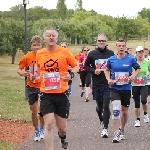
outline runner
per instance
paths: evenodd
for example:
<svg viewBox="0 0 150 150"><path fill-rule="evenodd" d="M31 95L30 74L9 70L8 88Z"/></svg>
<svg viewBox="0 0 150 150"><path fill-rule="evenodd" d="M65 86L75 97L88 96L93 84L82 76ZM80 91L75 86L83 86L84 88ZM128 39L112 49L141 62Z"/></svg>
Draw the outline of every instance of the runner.
<svg viewBox="0 0 150 150"><path fill-rule="evenodd" d="M40 36L33 36L30 43L31 43L31 47L32 51L27 53L27 54L23 56L18 64L19 66L17 70L17 72L20 76L24 76L27 77L27 90L28 100L30 107L32 119L33 125L35 129L35 133L34 138L35 141L39 141L44 138L44 122L42 117L40 115L39 117L40 127L38 124L38 119L37 115L38 111L38 99L40 91L39 89L40 87L40 82L39 73L38 75L36 71L35 73L36 67L36 54L38 50L42 48L42 40ZM24 70L25 68L25 72ZM35 78L36 76L36 80Z"/></svg>
<svg viewBox="0 0 150 150"><path fill-rule="evenodd" d="M149 48L144 48L144 59L148 61L149 62L150 62L150 58L149 54L150 54L149 52L150 52L150 50L147 49ZM148 78L147 76L148 81L147 79L148 91L148 98L147 98L149 102L150 100L150 70L148 73Z"/></svg>
<svg viewBox="0 0 150 150"><path fill-rule="evenodd" d="M59 138L61 139L62 147L62 148L67 149L68 143L66 136L67 126L67 119L69 110L68 101L67 91L68 89L68 81L70 80L70 76L68 72L68 65L71 65L72 69L73 72L77 71L78 68L76 59L74 57L69 50L60 46L56 45L58 38L58 34L56 30L51 28L46 30L43 35L44 40L46 47L39 51L38 52L36 56L36 63L39 69L40 69L41 81L41 85L40 89L42 93L40 99L41 99L40 103L40 107L45 123L45 132L44 137L46 148L48 150L53 150L54 148L54 140L53 133L54 123L54 119L56 120L56 124L58 129Z"/></svg>
<svg viewBox="0 0 150 150"><path fill-rule="evenodd" d="M79 62L80 55L81 57L83 55L82 50L83 47L82 47L78 54L75 55L75 59ZM79 76L78 75L79 79L79 87L83 86L82 85L80 77L80 68L78 72L77 72Z"/></svg>
<svg viewBox="0 0 150 150"><path fill-rule="evenodd" d="M101 126L103 123L103 129L101 135L101 137L106 138L108 137L108 127L110 116L110 111L109 107L110 101L110 92L108 83L105 76L104 71L106 67L107 60L109 57L114 55L114 52L110 50L106 47L106 44L107 38L105 34L99 34L97 38L97 40L98 48L97 48L89 53L85 62L85 70L90 71L92 75L92 86L93 100L96 100L97 107L96 105L96 111L99 117L100 122Z"/></svg>
<svg viewBox="0 0 150 150"><path fill-rule="evenodd" d="M136 51L137 61L140 66L141 69L140 72L133 82L132 87L132 91L133 97L135 104L135 110L134 108L136 119L134 127L140 127L140 98L141 100L142 106L144 113L144 122L147 123L149 122L149 119L147 111L148 111L147 99L148 95L148 90L147 79L147 75L149 75L150 66L150 62L144 59L144 50L142 46L138 46L136 49Z"/></svg>
<svg viewBox="0 0 150 150"><path fill-rule="evenodd" d="M68 82L68 87L69 85L68 91L68 95L71 95L72 93L72 81L74 77L74 73L71 71L72 69L70 65L68 67L68 71L71 76L71 78ZM68 46L67 42L62 42L59 44L61 47L68 48Z"/></svg>
<svg viewBox="0 0 150 150"><path fill-rule="evenodd" d="M112 116L114 133L114 137L112 141L114 143L118 143L120 139L125 139L124 134L124 129L128 119L128 108L130 104L131 90L131 83L135 77L140 71L140 66L132 56L125 54L126 46L126 41L122 40L118 40L116 43L117 55L115 55L109 58L107 62L107 67L105 73L107 79L110 86L111 91L112 109L113 109ZM119 130L119 125L120 121L121 120L121 125L120 129ZM135 70L133 73L132 70L132 66ZM120 113L121 111L121 119L120 119Z"/></svg>
<svg viewBox="0 0 150 150"><path fill-rule="evenodd" d="M91 81L91 73L84 68L84 64L88 55L89 49L87 47L83 47L82 49L82 53L84 53L80 56L79 60L80 72L80 77L82 85L81 84L82 90L80 97L81 96L82 98L85 92L85 102L88 102L89 100L90 87ZM86 90L85 88L86 86Z"/></svg>

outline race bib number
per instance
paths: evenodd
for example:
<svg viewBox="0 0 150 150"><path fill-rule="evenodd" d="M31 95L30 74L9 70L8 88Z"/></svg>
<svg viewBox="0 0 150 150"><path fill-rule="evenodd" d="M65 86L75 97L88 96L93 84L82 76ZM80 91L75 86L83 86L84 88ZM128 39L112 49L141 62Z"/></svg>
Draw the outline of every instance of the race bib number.
<svg viewBox="0 0 150 150"><path fill-rule="evenodd" d="M54 72L56 73L48 73L43 75L44 82L45 90L49 90L58 89L61 87L60 82L60 76L59 72Z"/></svg>
<svg viewBox="0 0 150 150"><path fill-rule="evenodd" d="M115 79L116 83L115 81L116 85L121 85L128 84L129 83L128 79L129 75L129 72L115 72Z"/></svg>
<svg viewBox="0 0 150 150"><path fill-rule="evenodd" d="M99 59L95 60L95 63L96 69L101 69L101 71L104 71L106 69L107 61L109 59Z"/></svg>
<svg viewBox="0 0 150 150"><path fill-rule="evenodd" d="M135 86L145 86L143 85L147 84L147 80L146 76L136 76L133 82Z"/></svg>

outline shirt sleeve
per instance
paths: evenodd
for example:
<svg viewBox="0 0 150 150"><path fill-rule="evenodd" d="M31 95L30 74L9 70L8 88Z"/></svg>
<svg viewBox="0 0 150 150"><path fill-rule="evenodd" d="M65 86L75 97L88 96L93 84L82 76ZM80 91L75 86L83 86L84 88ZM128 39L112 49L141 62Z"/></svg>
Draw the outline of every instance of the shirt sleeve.
<svg viewBox="0 0 150 150"><path fill-rule="evenodd" d="M86 68L84 69L92 73L93 75L95 72L95 68L91 66L92 64L92 60L93 62L92 58L91 53L89 53L85 61L84 67Z"/></svg>
<svg viewBox="0 0 150 150"><path fill-rule="evenodd" d="M111 63L110 58L108 58L106 67L110 70L111 68Z"/></svg>
<svg viewBox="0 0 150 150"><path fill-rule="evenodd" d="M26 55L24 55L20 60L18 64L21 69L27 68L28 67L27 64Z"/></svg>
<svg viewBox="0 0 150 150"><path fill-rule="evenodd" d="M135 58L132 57L132 67L135 68L140 67L140 66L137 62Z"/></svg>
<svg viewBox="0 0 150 150"><path fill-rule="evenodd" d="M73 67L77 66L78 62L77 61L73 55L70 51L67 51L67 61L70 66L71 64L71 67Z"/></svg>

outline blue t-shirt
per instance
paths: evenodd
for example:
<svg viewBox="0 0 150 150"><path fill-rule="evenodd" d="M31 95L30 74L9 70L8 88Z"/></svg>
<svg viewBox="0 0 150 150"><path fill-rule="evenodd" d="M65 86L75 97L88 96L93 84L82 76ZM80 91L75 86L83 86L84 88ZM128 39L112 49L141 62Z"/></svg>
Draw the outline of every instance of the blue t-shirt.
<svg viewBox="0 0 150 150"><path fill-rule="evenodd" d="M117 55L113 55L115 56L112 56L108 59L107 64L107 68L110 69L110 78L113 80L115 80L115 84L109 87L112 88L113 88L117 90L131 90L131 84L132 83L128 82L128 78L132 73L132 67L135 68L133 67L138 67L139 65L133 56L127 55L124 56L126 57L119 59L121 58L117 58Z"/></svg>

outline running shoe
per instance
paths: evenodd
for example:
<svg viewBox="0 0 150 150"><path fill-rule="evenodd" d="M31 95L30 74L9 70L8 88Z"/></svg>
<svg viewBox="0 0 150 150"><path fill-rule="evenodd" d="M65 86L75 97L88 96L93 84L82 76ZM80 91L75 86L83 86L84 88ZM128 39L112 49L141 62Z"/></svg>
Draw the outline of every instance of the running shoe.
<svg viewBox="0 0 150 150"><path fill-rule="evenodd" d="M40 141L40 134L38 130L36 130L34 136L34 141Z"/></svg>
<svg viewBox="0 0 150 150"><path fill-rule="evenodd" d="M68 141L65 137L65 139L61 139L62 147L62 148L67 149L68 145Z"/></svg>
<svg viewBox="0 0 150 150"><path fill-rule="evenodd" d="M89 100L88 96L87 98L86 96L85 102L88 102Z"/></svg>
<svg viewBox="0 0 150 150"><path fill-rule="evenodd" d="M101 136L103 138L108 138L108 130L104 128L102 131Z"/></svg>
<svg viewBox="0 0 150 150"><path fill-rule="evenodd" d="M137 120L136 119L134 127L140 127L140 122L141 121Z"/></svg>
<svg viewBox="0 0 150 150"><path fill-rule="evenodd" d="M40 128L39 126L40 138L40 139L44 139L44 127L42 125Z"/></svg>
<svg viewBox="0 0 150 150"><path fill-rule="evenodd" d="M145 123L149 123L149 118L147 113L145 116L144 114L144 121Z"/></svg>
<svg viewBox="0 0 150 150"><path fill-rule="evenodd" d="M82 91L80 96L83 97L83 96L85 92L83 91Z"/></svg>
<svg viewBox="0 0 150 150"><path fill-rule="evenodd" d="M112 141L112 143L119 143L120 135L119 133L114 133L114 137Z"/></svg>
<svg viewBox="0 0 150 150"><path fill-rule="evenodd" d="M124 129L119 129L120 139L121 140L125 140L125 138Z"/></svg>

